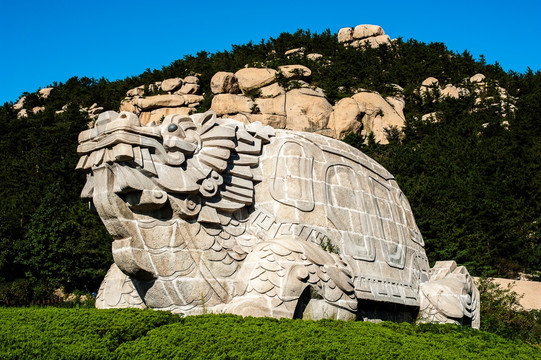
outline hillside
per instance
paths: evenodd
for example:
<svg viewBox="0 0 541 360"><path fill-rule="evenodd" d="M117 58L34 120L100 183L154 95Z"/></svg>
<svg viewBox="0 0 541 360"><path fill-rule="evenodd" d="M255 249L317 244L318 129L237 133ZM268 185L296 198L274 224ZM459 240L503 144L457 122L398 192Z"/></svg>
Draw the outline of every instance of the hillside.
<svg viewBox="0 0 541 360"><path fill-rule="evenodd" d="M4 299L22 301L47 296L52 288L62 286L69 290L95 291L111 262L110 238L102 225L79 198L85 179L73 170L77 162L77 136L101 111L122 109L139 112L150 121L157 121L172 108L185 108L186 113L211 109L226 117L233 116L244 121L274 121L276 126L317 132L343 139L373 157L391 172L408 198L425 241L429 261L453 259L466 266L473 275L513 277L519 272L534 273L541 271L540 191L541 109L541 73L529 71L525 73L504 72L498 64L490 65L475 59L467 52L460 54L450 51L441 43L424 44L414 40L389 39L377 29L367 36L346 29L337 34L315 34L301 30L256 44L236 45L229 51L188 55L159 70L148 70L142 74L114 82L103 79L74 78L34 93L27 93L16 104L6 103L0 110L0 145L2 153L0 172L0 293ZM275 114L270 109L282 94L285 102L294 97L312 99L298 113ZM255 68L274 73L271 83L243 86L242 73ZM218 112L228 106L225 98L239 100L239 107ZM309 117L316 101L326 115ZM278 96L265 96L262 88L274 85ZM156 96L169 96L172 102L155 104ZM215 76L219 73L224 74L220 83ZM301 120L291 123L294 114Z"/></svg>

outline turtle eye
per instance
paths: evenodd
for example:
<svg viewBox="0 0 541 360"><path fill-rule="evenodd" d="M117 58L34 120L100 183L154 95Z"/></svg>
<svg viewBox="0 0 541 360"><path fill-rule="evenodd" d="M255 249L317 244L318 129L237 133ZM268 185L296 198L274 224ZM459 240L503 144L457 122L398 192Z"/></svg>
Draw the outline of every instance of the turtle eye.
<svg viewBox="0 0 541 360"><path fill-rule="evenodd" d="M176 124L172 123L170 124L169 124L167 129L168 129L169 132L175 132L178 128L178 126Z"/></svg>

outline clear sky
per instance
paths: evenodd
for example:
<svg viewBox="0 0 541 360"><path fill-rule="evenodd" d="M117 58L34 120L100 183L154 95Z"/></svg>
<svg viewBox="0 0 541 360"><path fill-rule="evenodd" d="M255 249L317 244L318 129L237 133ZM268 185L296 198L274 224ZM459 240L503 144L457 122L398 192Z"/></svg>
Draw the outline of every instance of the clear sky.
<svg viewBox="0 0 541 360"><path fill-rule="evenodd" d="M151 1L17 0L0 0L0 105L7 101L16 101L23 91L33 92L54 82L63 82L73 76L84 76L114 80L141 73L146 69L160 68L185 55L204 50L211 52L231 49L231 45L277 37L280 33L306 29L319 33L327 29L336 32L341 28L361 24L379 24L391 38L412 38L425 42L444 42L450 50L462 52L466 49L476 56L484 54L488 63L499 62L505 70L524 72L529 67L535 71L541 69L541 0L489 1L437 1L354 1L259 1L185 1L159 0Z"/></svg>

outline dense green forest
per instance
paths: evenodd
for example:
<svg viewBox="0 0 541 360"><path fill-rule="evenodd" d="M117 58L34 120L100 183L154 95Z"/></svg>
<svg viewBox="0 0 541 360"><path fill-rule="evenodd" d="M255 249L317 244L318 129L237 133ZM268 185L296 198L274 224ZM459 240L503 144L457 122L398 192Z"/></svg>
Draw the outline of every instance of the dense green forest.
<svg viewBox="0 0 541 360"><path fill-rule="evenodd" d="M88 126L88 114L78 110L96 103L106 110L117 110L128 89L174 77L199 76L205 100L198 111L208 110L211 100L210 79L218 71L236 71L246 65L273 68L286 64L302 64L312 69L312 84L322 88L331 102L350 96L359 88L374 90L387 96L397 90L390 84L397 84L404 88L406 125L402 132L392 128L388 133L389 145L374 143L373 138L350 134L345 140L377 160L393 174L411 203L417 222L424 237L429 261L453 259L466 266L473 275L514 276L519 272L538 273L541 269L541 117L541 71L505 72L498 64L490 65L466 52L462 54L450 51L441 43L426 44L413 40L398 39L390 46L363 49L343 46L329 30L318 35L300 30L293 34L284 33L275 39L235 46L231 50L211 54L203 51L175 61L159 70L148 70L140 75L117 81L73 77L64 83L50 84L54 88L47 100L26 92L24 108L28 109L28 117L19 119L10 102L0 107L0 265L0 293L2 300L21 301L44 297L57 287L90 292L95 291L112 261L110 238L99 220L78 197L86 179L74 171L77 159L77 134ZM433 76L447 83L459 84L477 72L486 75L487 91L478 105L473 91L459 98L434 101L416 91L425 78ZM281 55L287 50L304 46L305 52L323 53L325 61L313 61L303 57L288 58ZM497 86L505 88L516 99L514 112L502 106ZM438 121L422 120L422 114L437 112ZM44 106L44 111L33 114L30 110L36 106ZM69 108L62 113L56 113L67 103Z"/></svg>

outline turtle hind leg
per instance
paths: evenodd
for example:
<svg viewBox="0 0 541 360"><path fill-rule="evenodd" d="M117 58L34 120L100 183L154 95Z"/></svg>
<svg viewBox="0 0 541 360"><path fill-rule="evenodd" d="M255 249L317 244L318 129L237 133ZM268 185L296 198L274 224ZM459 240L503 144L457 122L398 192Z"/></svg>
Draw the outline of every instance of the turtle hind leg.
<svg viewBox="0 0 541 360"><path fill-rule="evenodd" d="M335 303L330 302L325 299L311 287L307 287L299 299L296 306L293 318L295 319L312 320L331 319L348 321L357 319L356 309L357 305L357 300L352 300L345 306L339 306Z"/></svg>

